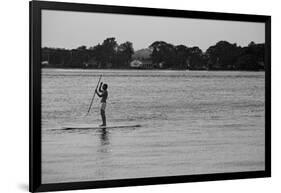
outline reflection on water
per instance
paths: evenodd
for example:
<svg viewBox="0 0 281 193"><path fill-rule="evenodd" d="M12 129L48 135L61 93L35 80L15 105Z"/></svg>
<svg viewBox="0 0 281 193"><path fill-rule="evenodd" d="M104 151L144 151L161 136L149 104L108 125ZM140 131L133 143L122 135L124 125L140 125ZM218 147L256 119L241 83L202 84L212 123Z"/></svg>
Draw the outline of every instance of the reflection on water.
<svg viewBox="0 0 281 193"><path fill-rule="evenodd" d="M111 144L109 142L109 135L108 137L109 133L106 128L102 128L101 130L100 128L100 137L101 145L104 146Z"/></svg>
<svg viewBox="0 0 281 193"><path fill-rule="evenodd" d="M264 72L224 72L158 71L110 70L99 71L95 70L73 70L43 69L42 78L42 182L45 183L116 179L195 174L264 170ZM99 112L99 100L94 101L93 108L89 116L85 116L97 79L102 72L104 81L109 85L109 95L106 113L108 120L108 125L130 125L141 124L138 128L129 128L74 130L62 130L62 127L70 125L80 125L96 127L101 122Z"/></svg>

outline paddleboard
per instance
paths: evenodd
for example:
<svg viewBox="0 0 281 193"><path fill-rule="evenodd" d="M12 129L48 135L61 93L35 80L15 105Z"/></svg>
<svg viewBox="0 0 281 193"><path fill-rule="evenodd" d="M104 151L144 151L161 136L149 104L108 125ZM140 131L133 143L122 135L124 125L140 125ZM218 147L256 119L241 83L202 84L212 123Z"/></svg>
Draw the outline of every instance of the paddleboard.
<svg viewBox="0 0 281 193"><path fill-rule="evenodd" d="M76 126L62 127L62 130L82 130L97 129L111 129L126 128L133 128L140 127L142 126L138 124L136 125L125 125L109 126L96 126L98 127L92 126Z"/></svg>

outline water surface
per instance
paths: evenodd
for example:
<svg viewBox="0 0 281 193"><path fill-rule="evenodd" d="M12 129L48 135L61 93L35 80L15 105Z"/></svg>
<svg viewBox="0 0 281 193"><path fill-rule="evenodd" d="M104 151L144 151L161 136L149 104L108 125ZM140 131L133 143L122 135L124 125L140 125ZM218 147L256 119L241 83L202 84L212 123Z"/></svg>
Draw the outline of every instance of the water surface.
<svg viewBox="0 0 281 193"><path fill-rule="evenodd" d="M197 71L111 70L82 70L42 69L42 183L49 183L117 179L165 176L264 170L265 166L264 159L264 138L265 134L264 109L264 72L219 72ZM108 125L130 125L141 124L143 127L129 128L64 131L60 129L65 126L98 125L102 123L99 113L99 99L95 99L92 110L89 116L85 116L87 112L93 92L100 74L103 74L102 82L107 82L109 95L106 112Z"/></svg>

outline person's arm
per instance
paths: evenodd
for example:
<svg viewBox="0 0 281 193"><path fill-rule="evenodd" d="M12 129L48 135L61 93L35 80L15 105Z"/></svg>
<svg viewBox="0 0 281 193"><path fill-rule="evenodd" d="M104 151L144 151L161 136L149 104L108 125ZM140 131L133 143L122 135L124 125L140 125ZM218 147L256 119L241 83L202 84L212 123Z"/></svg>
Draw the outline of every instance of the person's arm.
<svg viewBox="0 0 281 193"><path fill-rule="evenodd" d="M102 97L102 93L101 95L97 90L97 88L95 91L98 96L101 97Z"/></svg>
<svg viewBox="0 0 281 193"><path fill-rule="evenodd" d="M99 92L102 92L102 88L103 82L101 82L99 86Z"/></svg>

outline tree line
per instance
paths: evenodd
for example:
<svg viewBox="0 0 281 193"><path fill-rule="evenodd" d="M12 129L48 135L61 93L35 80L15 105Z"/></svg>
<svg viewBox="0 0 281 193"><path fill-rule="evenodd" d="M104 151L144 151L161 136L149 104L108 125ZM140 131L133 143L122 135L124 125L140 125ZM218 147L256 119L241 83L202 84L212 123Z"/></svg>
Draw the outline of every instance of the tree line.
<svg viewBox="0 0 281 193"><path fill-rule="evenodd" d="M184 45L175 45L162 41L155 41L147 48L151 51L150 58L149 58L156 68L169 69L209 70L264 70L264 61L265 45L252 42L250 42L248 46L243 47L224 41L220 41L210 47L204 52L198 47L188 47ZM75 49L50 48L46 47L42 48L42 61L49 61L46 63L42 62L42 67L74 68L95 68L104 69L108 68L117 69L126 69L130 68L130 63L133 59L134 50L133 47L133 43L128 41L121 44L118 44L114 37L105 39L102 43L88 48L85 46L81 46Z"/></svg>

